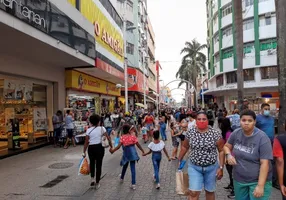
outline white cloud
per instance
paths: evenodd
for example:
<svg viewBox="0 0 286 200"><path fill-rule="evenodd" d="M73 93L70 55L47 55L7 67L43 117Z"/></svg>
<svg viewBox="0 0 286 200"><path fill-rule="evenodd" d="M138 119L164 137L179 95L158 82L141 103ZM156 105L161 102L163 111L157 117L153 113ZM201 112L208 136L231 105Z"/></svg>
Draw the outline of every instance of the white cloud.
<svg viewBox="0 0 286 200"><path fill-rule="evenodd" d="M195 38L201 43L206 43L207 33L206 0L148 0L148 13L155 33L156 53L156 60L159 60L163 69L160 73L160 79L163 79L165 84L175 79L175 75L180 65L181 57L180 52L186 41L190 41ZM177 87L179 82L175 82L169 85L171 89ZM172 94L184 93L184 90L174 90ZM177 101L181 100L183 96L175 95L174 97ZM165 62L170 61L172 62Z"/></svg>

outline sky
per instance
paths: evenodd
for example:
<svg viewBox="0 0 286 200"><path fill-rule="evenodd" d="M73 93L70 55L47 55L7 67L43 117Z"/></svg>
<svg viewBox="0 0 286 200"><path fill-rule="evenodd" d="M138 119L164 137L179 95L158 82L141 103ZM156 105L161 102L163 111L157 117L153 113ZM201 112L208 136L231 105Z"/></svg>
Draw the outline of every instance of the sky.
<svg viewBox="0 0 286 200"><path fill-rule="evenodd" d="M206 0L148 0L147 4L148 6L148 12L155 34L155 44L156 48L155 55L155 59L160 61L162 68L160 72L160 80L164 80L159 84L163 85L175 79L175 75L179 68L182 57L180 54L181 49L183 48L186 41L190 41L195 38L202 44L206 44L207 34ZM181 101L185 92L184 90L173 90L172 93L173 97L177 102ZM168 85L171 89L177 88L179 82L175 82Z"/></svg>

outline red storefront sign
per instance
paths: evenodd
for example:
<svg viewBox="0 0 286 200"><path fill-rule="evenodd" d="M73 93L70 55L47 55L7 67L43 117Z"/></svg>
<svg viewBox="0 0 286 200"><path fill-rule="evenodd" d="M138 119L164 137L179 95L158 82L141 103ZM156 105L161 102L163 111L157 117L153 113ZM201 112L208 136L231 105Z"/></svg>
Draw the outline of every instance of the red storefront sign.
<svg viewBox="0 0 286 200"><path fill-rule="evenodd" d="M107 72L112 75L118 77L123 80L124 80L124 73L118 70L105 62L98 58L96 58L96 67L102 70Z"/></svg>
<svg viewBox="0 0 286 200"><path fill-rule="evenodd" d="M144 76L142 72L134 68L130 68L129 66L128 71L129 80L130 79L132 79L132 87L128 88L128 91L132 91L144 93L144 88L145 88L146 92L149 92L148 82L148 78L146 76L145 80L146 82L145 87L144 86Z"/></svg>

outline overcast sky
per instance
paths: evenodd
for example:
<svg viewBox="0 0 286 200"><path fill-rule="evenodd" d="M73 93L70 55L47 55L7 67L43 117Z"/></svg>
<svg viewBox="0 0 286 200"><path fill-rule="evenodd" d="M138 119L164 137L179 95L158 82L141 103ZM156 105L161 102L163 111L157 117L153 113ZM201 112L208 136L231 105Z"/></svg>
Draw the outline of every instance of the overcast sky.
<svg viewBox="0 0 286 200"><path fill-rule="evenodd" d="M186 41L190 41L195 38L201 43L206 43L207 33L207 29L206 4L206 0L148 0L148 13L155 33L156 53L156 60L159 60L163 69L160 72L160 79L164 80L164 85L175 79L175 75L180 65L181 58L180 51L183 48ZM179 101L184 97L177 94L184 94L184 90L174 90L172 93L174 98ZM179 82L175 82L169 85L171 89L176 88Z"/></svg>

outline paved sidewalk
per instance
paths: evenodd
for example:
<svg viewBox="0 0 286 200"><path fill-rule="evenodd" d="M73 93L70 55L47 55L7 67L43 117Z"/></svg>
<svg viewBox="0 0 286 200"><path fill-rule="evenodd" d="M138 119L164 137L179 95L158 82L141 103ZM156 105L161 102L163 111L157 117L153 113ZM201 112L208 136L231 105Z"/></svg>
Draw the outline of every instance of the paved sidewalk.
<svg viewBox="0 0 286 200"><path fill-rule="evenodd" d="M156 199L160 200L171 199L187 199L176 195L175 188L175 173L177 166L177 161L168 162L164 155L160 170L161 187L160 191L155 189L155 185L152 180L153 168L151 161L151 155L146 157L142 157L136 166L137 180L137 189L134 191L129 188L131 180L130 169L127 172L124 183L120 183L119 176L121 172L121 168L119 164L121 156L121 152L119 151L112 155L107 151L104 159L103 170L103 177L101 181L101 187L99 190L89 189L90 177L86 176L77 176L78 163L80 159L83 146L71 147L67 150L48 146L43 148L15 156L0 160L0 178L1 182L0 193L0 200L7 200L62 200L64 199L71 200L81 199L86 200L90 199L115 200L127 199L138 200L149 200ZM221 200L227 199L227 192L222 188L228 184L226 171L224 178L218 182L218 188L216 194L216 199ZM54 182L47 185L50 182L59 176L68 176L53 187L45 188L40 186L51 186ZM278 189L273 189L271 200L281 199ZM52 169L48 167L52 164L58 164L57 168L65 165L73 165L65 169ZM171 146L168 141L167 146L168 151L171 152ZM141 144L146 150L148 144Z"/></svg>

